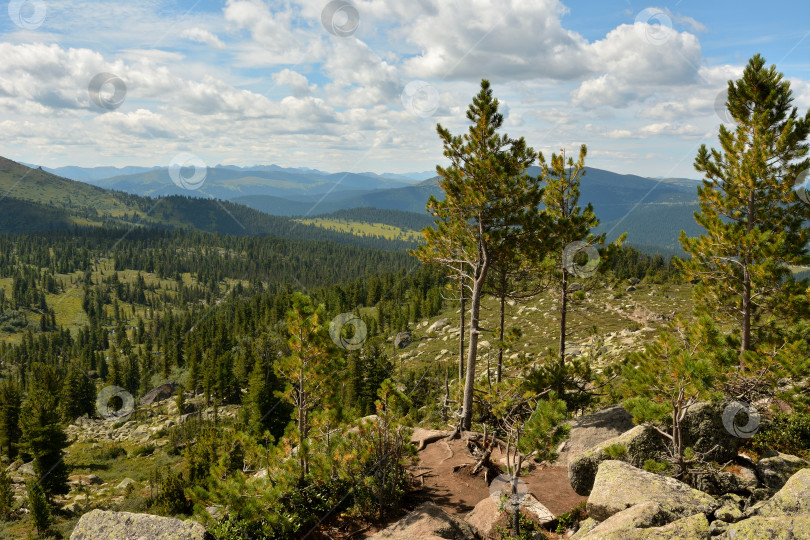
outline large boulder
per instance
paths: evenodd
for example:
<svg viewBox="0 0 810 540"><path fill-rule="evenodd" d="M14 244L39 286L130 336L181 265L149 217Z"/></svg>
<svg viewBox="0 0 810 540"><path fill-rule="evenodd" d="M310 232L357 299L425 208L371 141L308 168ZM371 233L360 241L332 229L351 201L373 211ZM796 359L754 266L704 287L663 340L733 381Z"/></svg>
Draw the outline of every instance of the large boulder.
<svg viewBox="0 0 810 540"><path fill-rule="evenodd" d="M768 452L761 457L756 465L756 471L763 484L772 490L780 490L792 476L799 470L805 468L810 467L810 462L802 459L796 456L774 452Z"/></svg>
<svg viewBox="0 0 810 540"><path fill-rule="evenodd" d="M810 514L795 516L765 517L753 517L728 526L722 535L715 537L722 540L810 540Z"/></svg>
<svg viewBox="0 0 810 540"><path fill-rule="evenodd" d="M765 517L774 517L791 515L810 514L810 469L802 469L791 476L782 488L770 499L752 508L750 513Z"/></svg>
<svg viewBox="0 0 810 540"><path fill-rule="evenodd" d="M724 427L723 418L725 408L728 403L724 402L717 403L699 402L688 409L681 423L683 440L685 447L691 447L697 452L706 453L705 460L710 461L725 462L735 458L740 447L746 440L732 434Z"/></svg>
<svg viewBox="0 0 810 540"><path fill-rule="evenodd" d="M627 451L627 460L636 467L642 467L646 459L656 459L664 448L664 438L653 428L642 424L618 436L603 441L599 444L570 459L568 465L568 479L574 491L580 495L588 495L591 491L600 463L606 460L614 459L605 452L606 448L613 445L620 445L625 447Z"/></svg>
<svg viewBox="0 0 810 540"><path fill-rule="evenodd" d="M670 523L661 524L665 519L665 512L655 503L643 503L616 514L589 531L581 535L577 534L571 539L582 540L709 540L710 536L708 520L704 514L699 513L676 520Z"/></svg>
<svg viewBox="0 0 810 540"><path fill-rule="evenodd" d="M140 400L140 404L144 406L150 405L169 398L175 394L179 385L176 381L170 381L154 388L145 394Z"/></svg>
<svg viewBox="0 0 810 540"><path fill-rule="evenodd" d="M585 451L607 440L633 429L634 425L631 414L621 405L615 405L578 418L570 422L571 428L568 438L558 448L559 457L557 461L558 465L566 465L574 458L580 455Z"/></svg>
<svg viewBox="0 0 810 540"><path fill-rule="evenodd" d="M479 502L465 517L465 521L477 529L482 536L488 537L494 533L494 528L501 514L501 509L499 503L492 497L486 497Z"/></svg>
<svg viewBox="0 0 810 540"><path fill-rule="evenodd" d="M431 333L436 332L442 329L449 324L449 318L443 318L436 321L431 325L427 328L427 333Z"/></svg>
<svg viewBox="0 0 810 540"><path fill-rule="evenodd" d="M146 514L105 511L96 509L82 516L70 536L70 540L97 540L104 539L127 540L207 540L211 538L200 523Z"/></svg>
<svg viewBox="0 0 810 540"><path fill-rule="evenodd" d="M395 348L400 349L404 348L411 344L412 340L412 336L411 332L406 331L397 333L394 339L394 344Z"/></svg>
<svg viewBox="0 0 810 540"><path fill-rule="evenodd" d="M393 540L409 540L416 539L437 540L441 539L450 540L476 540L480 538L475 528L470 524L449 515L433 503L427 502L422 504L406 516L387 528L370 537L376 540L388 539Z"/></svg>
<svg viewBox="0 0 810 540"><path fill-rule="evenodd" d="M710 514L721 504L709 495L694 489L675 479L644 471L622 461L608 460L600 464L587 506L588 515L602 522L615 514L635 505L647 502L653 502L658 504L663 515L670 521L699 513Z"/></svg>

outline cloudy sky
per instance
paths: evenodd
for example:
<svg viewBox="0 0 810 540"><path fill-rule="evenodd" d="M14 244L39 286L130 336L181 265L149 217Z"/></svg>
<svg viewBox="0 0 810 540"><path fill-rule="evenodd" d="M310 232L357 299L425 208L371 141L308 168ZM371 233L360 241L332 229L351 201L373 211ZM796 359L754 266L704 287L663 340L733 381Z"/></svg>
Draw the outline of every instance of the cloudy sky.
<svg viewBox="0 0 810 540"><path fill-rule="evenodd" d="M649 176L699 177L691 165L700 143L714 144L727 80L738 76L750 56L759 52L791 81L797 107L810 109L810 4L807 0L733 1L685 0L654 4L625 0L353 0L275 1L265 0L140 0L110 1L12 0L0 13L0 156L48 166L168 165L179 152L193 153L208 164L273 164L337 171L409 172L431 170L444 159L435 128L437 121L457 132L466 129L465 110L483 77L491 80L506 116L506 131L546 153L587 143L590 166Z"/></svg>

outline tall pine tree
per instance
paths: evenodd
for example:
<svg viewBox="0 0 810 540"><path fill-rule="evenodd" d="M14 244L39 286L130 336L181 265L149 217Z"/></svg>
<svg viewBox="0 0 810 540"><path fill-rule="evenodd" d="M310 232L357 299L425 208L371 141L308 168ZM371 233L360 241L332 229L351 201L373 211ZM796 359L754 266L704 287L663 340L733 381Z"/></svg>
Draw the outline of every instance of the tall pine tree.
<svg viewBox="0 0 810 540"><path fill-rule="evenodd" d="M747 352L783 344L782 330L807 314L804 286L793 281L789 266L810 264L806 248L810 233L802 224L810 216L810 207L799 200L794 190L797 177L809 168L807 137L810 129L810 110L802 117L793 106L790 85L774 67L766 67L764 58L757 54L749 62L739 80L728 82L727 108L736 125L731 131L722 124L719 129L720 149L709 149L702 144L694 163L696 170L704 174L703 184L698 189L700 209L694 216L706 232L698 237L687 237L683 230L679 240L691 258L680 262L686 278L701 281L695 292L697 313L713 315L736 326L735 338L739 340L740 364L745 367Z"/></svg>
<svg viewBox="0 0 810 540"><path fill-rule="evenodd" d="M435 228L424 228L425 243L413 253L423 262L442 265L454 273L461 272L464 285L469 289L470 313L466 375L460 428L467 430L471 427L478 343L480 333L479 322L480 306L488 273L502 246L514 242L516 237L528 236L529 232L539 226L539 205L543 194L536 180L525 173L537 155L527 144L523 138L515 139L498 133L503 123L503 115L498 112L499 102L493 95L489 81L483 80L479 92L468 109L467 118L472 124L464 135L455 136L439 124L436 129L444 145L444 155L451 161L448 167L437 166L440 186L446 195L442 201L432 196L427 204L427 211L436 217Z"/></svg>

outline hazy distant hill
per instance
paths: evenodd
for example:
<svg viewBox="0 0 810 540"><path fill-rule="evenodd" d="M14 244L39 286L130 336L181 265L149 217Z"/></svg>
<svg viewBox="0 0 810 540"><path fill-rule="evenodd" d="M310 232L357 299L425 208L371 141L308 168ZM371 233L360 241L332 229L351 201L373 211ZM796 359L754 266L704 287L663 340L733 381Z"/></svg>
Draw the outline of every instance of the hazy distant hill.
<svg viewBox="0 0 810 540"><path fill-rule="evenodd" d="M277 237L313 240L328 240L340 243L391 250L411 247L412 243L384 239L371 236L362 237L298 223L285 217L270 215L229 201L173 196L156 199L108 190L57 176L40 169L33 169L4 158L0 159L0 233L61 229L73 226L148 226L170 228L191 228L203 231L235 235L272 235Z"/></svg>

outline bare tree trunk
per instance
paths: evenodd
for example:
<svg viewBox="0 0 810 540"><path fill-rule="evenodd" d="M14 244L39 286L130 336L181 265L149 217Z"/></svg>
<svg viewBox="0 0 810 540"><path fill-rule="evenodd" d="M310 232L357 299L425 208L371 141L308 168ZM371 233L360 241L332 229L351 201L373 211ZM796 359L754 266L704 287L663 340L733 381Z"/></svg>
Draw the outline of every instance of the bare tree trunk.
<svg viewBox="0 0 810 540"><path fill-rule="evenodd" d="M498 358L496 376L496 382L500 383L502 378L502 367L504 347L503 343L504 341L504 326L505 312L506 290L506 272L503 272L501 282L500 310L499 329L499 337Z"/></svg>
<svg viewBox="0 0 810 540"><path fill-rule="evenodd" d="M560 321L560 328L559 345L558 350L561 363L564 362L566 334L567 314L567 306L568 300L567 296L568 290L568 274L567 270L563 269L561 287Z"/></svg>
<svg viewBox="0 0 810 540"><path fill-rule="evenodd" d="M459 344L459 363L458 367L459 381L462 381L464 377L464 363L465 357L464 353L465 339L465 327L466 323L465 319L466 303L466 299L464 296L463 282L462 284L461 290L460 313L460 318L459 327L460 331Z"/></svg>
<svg viewBox="0 0 810 540"><path fill-rule="evenodd" d="M479 334L479 315L481 298L488 268L488 264L484 255L484 260L480 262L476 270L471 297L470 314L470 325L469 346L467 354L467 368L463 398L462 421L461 425L463 430L469 430L471 426L473 404L477 350Z"/></svg>
<svg viewBox="0 0 810 540"><path fill-rule="evenodd" d="M751 349L750 337L751 329L751 313L752 309L751 302L751 280L747 265L744 266L742 309L742 320L741 339L740 364L742 367L742 356L744 352Z"/></svg>

